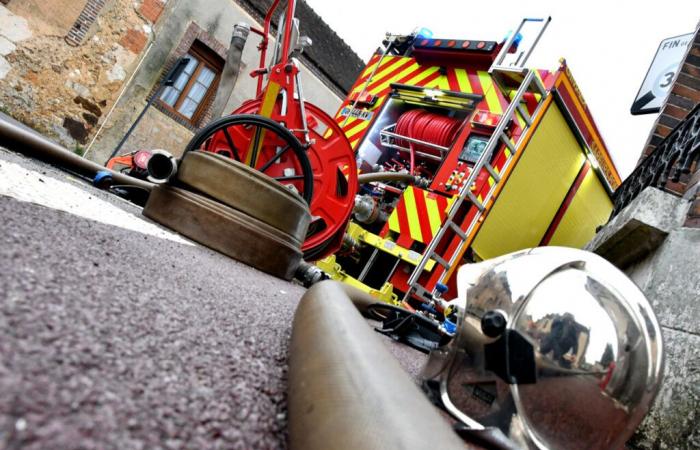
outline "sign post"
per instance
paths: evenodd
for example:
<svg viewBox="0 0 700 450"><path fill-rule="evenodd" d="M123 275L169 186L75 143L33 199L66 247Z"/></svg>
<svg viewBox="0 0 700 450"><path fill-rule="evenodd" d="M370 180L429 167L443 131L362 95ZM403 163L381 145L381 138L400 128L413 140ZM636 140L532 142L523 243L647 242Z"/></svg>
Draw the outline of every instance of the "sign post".
<svg viewBox="0 0 700 450"><path fill-rule="evenodd" d="M684 34L662 40L631 108L631 114L636 115L655 113L659 112L673 84L680 64L692 40L694 33Z"/></svg>

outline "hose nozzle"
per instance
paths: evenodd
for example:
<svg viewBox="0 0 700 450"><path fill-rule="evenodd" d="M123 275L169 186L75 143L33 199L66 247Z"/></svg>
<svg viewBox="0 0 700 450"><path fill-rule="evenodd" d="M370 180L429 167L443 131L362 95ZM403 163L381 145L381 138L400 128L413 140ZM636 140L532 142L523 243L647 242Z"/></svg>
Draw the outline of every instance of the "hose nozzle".
<svg viewBox="0 0 700 450"><path fill-rule="evenodd" d="M152 154L147 164L148 181L158 184L162 184L168 182L172 176L176 175L178 166L177 161L173 155L164 150L156 149L151 152Z"/></svg>

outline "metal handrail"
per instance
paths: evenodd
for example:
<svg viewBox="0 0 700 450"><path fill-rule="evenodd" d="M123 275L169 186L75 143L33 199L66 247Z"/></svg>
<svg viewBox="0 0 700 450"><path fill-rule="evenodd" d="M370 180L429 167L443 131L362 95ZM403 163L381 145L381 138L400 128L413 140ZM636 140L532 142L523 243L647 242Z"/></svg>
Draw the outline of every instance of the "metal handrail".
<svg viewBox="0 0 700 450"><path fill-rule="evenodd" d="M517 61L517 65L514 67L523 68L540 39L546 30L551 20L551 15L545 19L541 18L524 18L515 31L511 33L506 42L500 51L488 72L491 73L497 68L501 66L514 42L526 22L542 22L544 23L537 36L523 59Z"/></svg>
<svg viewBox="0 0 700 450"><path fill-rule="evenodd" d="M380 130L380 139L384 137L404 140L412 143L421 145L429 147L438 150L442 153L446 153L449 149L449 147L442 146L430 142L417 139L402 135L388 130L395 130L396 124L392 124ZM402 147L397 144L392 144L388 142L381 141L382 145L391 146L395 148L403 149L409 151L410 149Z"/></svg>
<svg viewBox="0 0 700 450"><path fill-rule="evenodd" d="M614 206L610 219L615 216L638 196L645 188L650 187L664 188L669 181L676 183L680 181L682 176L690 173L693 163L700 162L700 104L698 104L686 117L634 170L616 190L613 199Z"/></svg>

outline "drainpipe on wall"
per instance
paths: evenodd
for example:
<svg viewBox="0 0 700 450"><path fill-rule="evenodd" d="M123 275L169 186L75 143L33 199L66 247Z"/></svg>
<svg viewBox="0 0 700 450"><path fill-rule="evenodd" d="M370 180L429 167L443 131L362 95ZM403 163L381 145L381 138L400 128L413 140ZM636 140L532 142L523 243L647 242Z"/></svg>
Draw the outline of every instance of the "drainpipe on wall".
<svg viewBox="0 0 700 450"><path fill-rule="evenodd" d="M157 39L156 27L156 23L152 24L135 9L135 11L146 24L151 26L151 32L149 38L150 41L147 48L141 57L136 67L132 72L130 77L124 84L117 98L112 105L109 112L102 121L102 123L87 148L83 155L84 158L87 158L94 144L111 117L111 116L122 98L126 92L131 86L132 81L133 81L146 58L152 49ZM171 6L170 15L174 14L176 10L180 7L181 0L174 0L175 4Z"/></svg>
<svg viewBox="0 0 700 450"><path fill-rule="evenodd" d="M103 120L98 130L91 141L83 155L86 159L93 146L106 124L108 123L111 116L126 91L130 86L132 81L138 72L141 66L150 52L155 42L151 42L141 58L138 64L127 81L124 85L120 93L110 109L110 110Z"/></svg>

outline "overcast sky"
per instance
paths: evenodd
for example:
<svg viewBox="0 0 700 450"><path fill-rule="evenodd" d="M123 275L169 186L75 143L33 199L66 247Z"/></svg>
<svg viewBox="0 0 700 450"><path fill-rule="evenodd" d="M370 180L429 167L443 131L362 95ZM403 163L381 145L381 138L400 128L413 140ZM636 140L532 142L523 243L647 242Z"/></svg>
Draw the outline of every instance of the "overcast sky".
<svg viewBox="0 0 700 450"><path fill-rule="evenodd" d="M509 0L474 1L440 0L355 0L344 2L333 0L305 0L366 62L380 44L386 32L409 33L417 27L427 27L439 38L501 40L509 30L515 28L523 17L552 17L552 22L530 60L530 66L545 69L556 69L560 57L565 57L609 148L623 179L631 172L643 148L656 115L632 116L629 111L661 39L692 32L700 19L700 0L633 1L629 0L591 0L575 2L566 1L534 0L513 1Z"/></svg>

